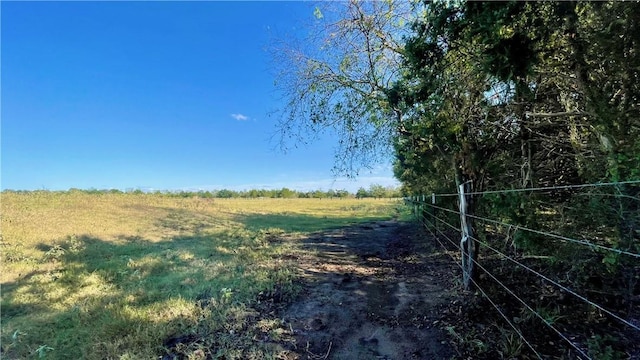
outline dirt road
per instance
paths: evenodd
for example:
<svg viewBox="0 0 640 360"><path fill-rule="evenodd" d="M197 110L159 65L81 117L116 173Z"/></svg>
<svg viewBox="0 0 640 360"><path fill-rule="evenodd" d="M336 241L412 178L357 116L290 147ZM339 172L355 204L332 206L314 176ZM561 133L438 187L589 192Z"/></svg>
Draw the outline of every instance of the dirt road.
<svg viewBox="0 0 640 360"><path fill-rule="evenodd" d="M446 290L451 280L442 277L449 273L451 264L432 254L431 244L423 239L420 230L413 224L386 221L361 225L313 235L302 240L300 256L296 260L305 281L303 295L283 310L282 319L293 335L294 340L281 344L286 350L286 359L446 359L454 355L443 331L437 326L441 310L455 297Z"/></svg>

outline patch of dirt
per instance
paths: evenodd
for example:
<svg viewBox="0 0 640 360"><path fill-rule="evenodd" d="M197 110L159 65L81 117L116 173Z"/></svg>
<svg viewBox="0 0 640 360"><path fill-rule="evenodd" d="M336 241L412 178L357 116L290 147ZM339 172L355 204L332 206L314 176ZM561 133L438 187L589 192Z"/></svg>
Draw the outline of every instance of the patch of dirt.
<svg viewBox="0 0 640 360"><path fill-rule="evenodd" d="M198 358L194 354L202 348L208 351L202 359L256 359L246 352L217 355L215 346L228 349L245 349L249 346L258 346L264 354L274 354L276 359L298 360L345 359L533 359L538 358L494 309L495 305L525 333L527 341L546 359L585 359L525 309L483 272L479 274L477 282L494 302L490 302L478 291L461 290L459 264L450 257L459 254L455 244L448 245L446 250L418 224L385 221L321 232L303 238L284 235L277 241L290 242L300 247L292 253L284 255L279 260L296 263L302 283L302 293L291 303L291 289L276 287L268 292L261 292L238 329L231 327L210 337L179 336L167 340L165 359ZM541 281L521 272L514 276L513 269L500 260L484 258L485 267L492 269L508 287L532 304L544 308L557 309L558 316L551 312L547 314L571 340L595 359L640 359L640 344L637 333L610 322L585 304L572 302L564 293L545 291Z"/></svg>
<svg viewBox="0 0 640 360"><path fill-rule="evenodd" d="M315 234L302 240L300 255L297 260L304 283L303 295L296 301L283 308L280 317L292 336L278 345L285 350L280 357L291 359L436 359L450 358L455 355L446 333L438 327L443 312L457 296L451 293L452 264L440 256L433 256L432 242L425 239L424 232L415 224L387 221L372 223Z"/></svg>

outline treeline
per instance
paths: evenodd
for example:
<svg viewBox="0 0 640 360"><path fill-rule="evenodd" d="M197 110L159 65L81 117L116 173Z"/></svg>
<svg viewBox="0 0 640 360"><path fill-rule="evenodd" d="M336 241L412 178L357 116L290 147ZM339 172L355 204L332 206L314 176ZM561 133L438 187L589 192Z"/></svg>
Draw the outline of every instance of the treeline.
<svg viewBox="0 0 640 360"><path fill-rule="evenodd" d="M629 345L638 343L637 334L606 332L603 323L579 316L590 311L580 302L553 301L536 277L526 278L522 267L514 270L503 264L507 253L533 268L634 320L640 316L640 206L640 2L532 1L392 1L376 2L355 1L324 4L315 11L320 32L302 43L308 48L293 49L282 66L281 89L289 101L282 113L280 127L284 136L313 138L315 132L333 130L338 138L337 169L348 172L376 161L381 150L394 149L394 173L406 195L455 194L462 184L467 194L464 249L469 275L464 282L477 281L501 305L506 291L490 281L489 272L501 274L500 280L519 290L519 297L534 305L528 308L516 304L513 319L531 315L531 307L548 314L561 308L565 331L592 335L579 341L592 358L636 358L640 350L629 351ZM437 207L452 210L439 212L439 221L454 224L444 231L462 228L457 195L437 197ZM495 352L490 355L473 354L473 358L528 357ZM539 321L522 322L521 327L538 333ZM578 242L559 241L547 234L561 234ZM548 188L544 191L504 191L526 188ZM568 350L562 358L577 357ZM436 233L444 238L442 223ZM461 239L455 231L445 236Z"/></svg>
<svg viewBox="0 0 640 360"><path fill-rule="evenodd" d="M469 193L469 213L522 227L584 239L596 244L640 254L640 187L629 183L640 178L640 4L623 2L514 2L464 2L457 5L443 2L423 5L425 10L414 22L404 44L402 74L389 90L389 106L401 114L394 140L396 155L394 173L410 194L456 192L458 185L465 184ZM510 245L501 249L505 254L515 251L528 256L548 256L560 272L572 267L576 274L571 286L601 293L615 293L629 298L640 295L638 259L613 253L595 254L589 247L553 242L541 234L516 232ZM467 225L478 239L498 239L509 235L472 218ZM488 194L482 192L535 187L555 188L555 191ZM615 186L566 190L562 187L614 182Z"/></svg>
<svg viewBox="0 0 640 360"><path fill-rule="evenodd" d="M360 187L355 194L343 189L336 190L332 189L327 190L301 191L294 190L284 187L280 189L262 189L240 190L241 191L227 189L213 190L186 191L182 190L178 191L161 190L151 191L144 191L140 189L128 189L124 190L114 189L84 189L72 188L66 191L60 191L38 190L34 191L18 190L6 190L2 192L23 193L44 192L73 194L73 193L96 194L152 194L160 196L188 198L196 197L201 198L314 198L318 199L329 198L396 198L401 197L400 189L395 187L387 187L377 184L373 184L367 189Z"/></svg>

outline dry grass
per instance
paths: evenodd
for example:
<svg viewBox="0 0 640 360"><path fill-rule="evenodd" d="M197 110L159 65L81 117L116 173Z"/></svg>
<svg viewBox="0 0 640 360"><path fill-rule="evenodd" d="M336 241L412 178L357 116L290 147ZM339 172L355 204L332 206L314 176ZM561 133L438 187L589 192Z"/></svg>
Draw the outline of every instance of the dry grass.
<svg viewBox="0 0 640 360"><path fill-rule="evenodd" d="M156 358L167 352L166 339L184 334L194 334L195 338L216 337L216 344L201 342L203 349L184 349L184 355L203 354L212 357L223 355L229 358L268 358L274 354L242 335L255 313L251 308L259 293L268 293L277 287L281 293L295 295L295 275L284 254L296 251L292 244L267 241L272 233L316 231L363 221L388 218L394 214L395 202L387 200L323 199L222 199L178 198L154 195L31 192L33 193L2 193L2 354L2 358L102 359L107 358ZM262 319L260 325L273 319Z"/></svg>

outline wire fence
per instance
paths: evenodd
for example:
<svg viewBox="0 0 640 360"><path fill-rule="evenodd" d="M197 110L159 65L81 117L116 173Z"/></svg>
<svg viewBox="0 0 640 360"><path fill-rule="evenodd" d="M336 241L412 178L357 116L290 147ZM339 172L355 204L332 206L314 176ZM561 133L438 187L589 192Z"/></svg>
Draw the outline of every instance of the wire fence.
<svg viewBox="0 0 640 360"><path fill-rule="evenodd" d="M557 317L570 317L570 313L550 317L536 299L545 297L540 293L534 297L529 294L517 294L521 288L510 284L497 273L504 270L494 271L481 263L485 260L494 259L506 261L538 281L572 297L579 306L589 307L612 323L617 323L619 328L626 327L625 331L640 339L640 311L631 304L624 315L618 307L615 311L603 303L602 297L596 300L589 291L577 288L568 277L557 273L545 275L543 269L554 267L528 264L527 259L548 260L552 263L578 261L575 257L566 259L559 256L539 256L510 250L504 243L492 244L497 239L505 240L517 231L526 232L552 241L550 246L557 247L561 244L569 244L584 249L577 257L599 255L605 264L610 254L629 259L615 263L628 267L636 279L630 283L630 296L640 298L636 293L640 267L640 230L637 223L630 230L631 241L624 247L622 243L609 244L603 243L603 237L597 234L590 238L586 235L580 236L565 235L546 229L538 229L515 222L467 213L462 206L452 210L454 203L450 197L458 196L458 206L469 196L479 199L486 195L498 195L520 193L542 193L547 195L559 190L577 190L608 187L614 189L614 193L588 194L634 202L626 213L616 208L621 217L630 217L632 223L640 217L640 213L633 212L640 207L640 189L624 193L620 190L620 186L634 186L640 184L640 180L632 181L518 189L496 190L477 192L465 192L461 185L459 193L434 194L404 198L412 207L418 221L429 230L437 242L460 267L464 275L466 270L464 240L472 241L488 251L486 259L480 260L472 257L473 266L484 274L487 281L477 281L476 277L470 277L473 287L489 302L537 358L544 358L535 345L500 305L500 301L496 297L508 297L538 320L552 333L564 342L569 352L576 351L571 356L586 359L599 358L601 354L587 346L589 338L594 338L594 333L577 333L579 326L558 326ZM463 224L467 221L474 221L483 231L477 233L469 233ZM456 259L447 247L447 242L462 255L462 261ZM497 295L488 288L495 285L503 292ZM453 238L458 236L463 239L459 245ZM514 270L511 274L511 280L519 276ZM499 234L498 227L506 230L506 234ZM591 216L586 210L584 216ZM499 250L501 246L508 249ZM530 209L529 213L537 213Z"/></svg>
<svg viewBox="0 0 640 360"><path fill-rule="evenodd" d="M563 185L558 186L542 187L521 188L497 190L492 190L477 192L467 192L466 195L476 195L501 194L519 192L532 192L577 189L590 188L603 187L627 185L633 185L640 184L640 180L629 180L631 181L597 183L587 184ZM445 193L441 194L431 194L437 197L455 197L459 195L459 193Z"/></svg>

